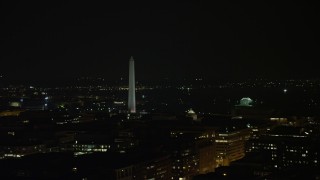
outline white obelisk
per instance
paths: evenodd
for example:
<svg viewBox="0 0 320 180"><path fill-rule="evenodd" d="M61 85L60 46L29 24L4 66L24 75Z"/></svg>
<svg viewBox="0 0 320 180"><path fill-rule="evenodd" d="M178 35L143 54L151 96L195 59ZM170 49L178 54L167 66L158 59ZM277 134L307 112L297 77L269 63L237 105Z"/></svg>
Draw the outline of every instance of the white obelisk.
<svg viewBox="0 0 320 180"><path fill-rule="evenodd" d="M136 113L136 108L135 91L135 75L134 60L132 56L131 57L129 61L129 81L128 98L128 109L129 113Z"/></svg>

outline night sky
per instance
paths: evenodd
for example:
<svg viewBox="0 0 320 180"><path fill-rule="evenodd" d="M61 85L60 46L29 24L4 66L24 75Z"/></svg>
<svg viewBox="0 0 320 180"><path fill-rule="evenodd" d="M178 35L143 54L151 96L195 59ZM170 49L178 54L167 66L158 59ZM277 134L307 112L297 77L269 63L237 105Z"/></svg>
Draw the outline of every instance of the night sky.
<svg viewBox="0 0 320 180"><path fill-rule="evenodd" d="M146 80L169 78L173 79L201 77L208 79L229 79L262 77L269 78L320 78L316 64L319 60L318 21L317 5L303 1L296 3L288 1L282 2L259 1L245 2L216 1L212 2L204 1L150 1L146 2L124 1L97 3L86 1L63 2L51 1L39 2L22 1L1 3L1 60L0 73L11 79L37 80L73 78L83 76L102 77L112 81L128 75L128 61L131 55L135 58L137 79Z"/></svg>

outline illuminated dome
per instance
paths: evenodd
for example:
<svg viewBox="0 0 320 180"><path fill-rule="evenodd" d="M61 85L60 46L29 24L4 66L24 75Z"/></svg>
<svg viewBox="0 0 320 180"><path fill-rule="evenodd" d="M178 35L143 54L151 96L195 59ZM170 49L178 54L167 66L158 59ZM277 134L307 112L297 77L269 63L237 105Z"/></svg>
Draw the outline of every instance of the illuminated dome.
<svg viewBox="0 0 320 180"><path fill-rule="evenodd" d="M248 97L245 97L241 99L240 102L239 106L253 106L250 104L254 101L252 99Z"/></svg>
<svg viewBox="0 0 320 180"><path fill-rule="evenodd" d="M195 114L194 110L190 109L186 112L189 114Z"/></svg>
<svg viewBox="0 0 320 180"><path fill-rule="evenodd" d="M187 117L192 118L192 120L196 121L198 119L197 116L197 114L193 111L195 110L189 109L187 112Z"/></svg>

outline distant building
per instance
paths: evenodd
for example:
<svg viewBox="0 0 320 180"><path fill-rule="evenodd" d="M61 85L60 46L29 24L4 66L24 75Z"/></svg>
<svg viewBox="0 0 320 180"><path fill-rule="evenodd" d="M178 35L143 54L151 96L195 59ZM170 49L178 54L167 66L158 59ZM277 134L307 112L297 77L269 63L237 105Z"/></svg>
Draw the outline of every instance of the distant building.
<svg viewBox="0 0 320 180"><path fill-rule="evenodd" d="M198 119L197 115L194 111L193 109L189 109L187 112L186 117L190 118L194 121L197 121Z"/></svg>
<svg viewBox="0 0 320 180"><path fill-rule="evenodd" d="M137 139L133 136L131 132L124 131L120 131L120 132L114 134L112 133L97 132L77 133L78 134L74 137L74 141L73 143L61 144L60 150L63 152L65 151L68 152L74 152L74 155L78 156L79 155L90 154L96 152L112 152L125 153L129 150L135 148L139 143Z"/></svg>
<svg viewBox="0 0 320 180"><path fill-rule="evenodd" d="M43 144L26 144L22 145L7 145L5 146L1 145L0 148L0 159L17 158L21 158L21 157L33 154L42 153L46 152L46 146Z"/></svg>
<svg viewBox="0 0 320 180"><path fill-rule="evenodd" d="M21 107L21 102L15 101L14 102L10 102L9 106L14 107Z"/></svg>
<svg viewBox="0 0 320 180"><path fill-rule="evenodd" d="M240 104L236 106L242 106L251 107L252 106L252 102L253 102L251 98L247 97L245 97L240 100Z"/></svg>
<svg viewBox="0 0 320 180"><path fill-rule="evenodd" d="M288 167L297 166L302 166L319 167L320 155L319 156L320 149L319 144L319 140L309 135L310 132L305 129L287 126L282 126L276 128L270 132L266 134L262 135L258 138L252 139L248 141L247 148L248 153L252 153L259 154L265 157L270 161L274 168L281 169Z"/></svg>
<svg viewBox="0 0 320 180"><path fill-rule="evenodd" d="M3 111L0 111L0 117L9 116L19 116L21 112L24 112L24 110L7 110Z"/></svg>

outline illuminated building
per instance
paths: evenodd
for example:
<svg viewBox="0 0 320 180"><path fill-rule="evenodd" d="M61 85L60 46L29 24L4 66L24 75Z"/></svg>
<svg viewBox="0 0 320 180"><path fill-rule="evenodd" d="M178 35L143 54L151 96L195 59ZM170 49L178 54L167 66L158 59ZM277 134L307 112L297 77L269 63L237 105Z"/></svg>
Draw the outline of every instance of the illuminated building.
<svg viewBox="0 0 320 180"><path fill-rule="evenodd" d="M46 151L46 148L44 144L31 144L27 145L22 145L16 146L18 145L12 146L1 146L0 151L0 159L13 158L20 158L24 156L33 154L42 153Z"/></svg>
<svg viewBox="0 0 320 180"><path fill-rule="evenodd" d="M253 101L252 100L252 99L248 97L245 97L240 100L240 104L237 106L248 106L249 107L253 105L251 105Z"/></svg>
<svg viewBox="0 0 320 180"><path fill-rule="evenodd" d="M173 153L172 157L173 163L172 169L173 175L173 179L180 179L187 180L199 174L204 174L214 172L216 166L215 153L215 146L214 142L215 136L215 130L213 129L198 128L192 127L194 128L186 128L178 130L172 131L170 135L173 140Z"/></svg>
<svg viewBox="0 0 320 180"><path fill-rule="evenodd" d="M77 133L76 137L74 137L74 141L75 142L71 143L62 144L60 147L61 152L69 151L73 152L76 156L80 155L89 154L96 152L106 153L107 152L112 152L125 153L129 150L134 148L135 147L139 144L138 139L133 136L131 132L125 131L120 131L115 134L111 133L99 132L93 132Z"/></svg>
<svg viewBox="0 0 320 180"><path fill-rule="evenodd" d="M7 110L5 111L1 111L0 113L0 117L5 116L19 116L22 111L23 113L23 110L10 110L12 111Z"/></svg>
<svg viewBox="0 0 320 180"><path fill-rule="evenodd" d="M231 131L229 132L227 128L226 131L222 132L218 132L216 138L215 143L216 141L216 159L217 167L220 166L229 166L231 162L238 160L244 157L245 155L245 144L246 140L248 140L250 136L250 129L244 129L236 131Z"/></svg>
<svg viewBox="0 0 320 180"><path fill-rule="evenodd" d="M197 121L198 120L197 115L194 111L195 110L189 109L187 112L187 116L186 114L187 117L193 119L191 120Z"/></svg>
<svg viewBox="0 0 320 180"><path fill-rule="evenodd" d="M110 149L110 145L104 144L105 145L99 144L74 144L73 147L74 155L80 155L87 154L95 152L106 152Z"/></svg>
<svg viewBox="0 0 320 180"><path fill-rule="evenodd" d="M129 82L128 99L128 109L129 113L136 113L136 108L135 91L135 75L134 60L132 56L131 57L129 61Z"/></svg>
<svg viewBox="0 0 320 180"><path fill-rule="evenodd" d="M21 102L10 102L10 106L13 107L21 107Z"/></svg>
<svg viewBox="0 0 320 180"><path fill-rule="evenodd" d="M266 134L262 135L258 138L252 139L248 141L247 148L247 153L253 153L258 154L267 158L271 163L274 168L282 169L287 167L298 166L319 167L319 162L320 158L319 154L320 150L319 144L319 140L309 135L312 134L307 129L292 127L284 126L282 127L278 127Z"/></svg>

